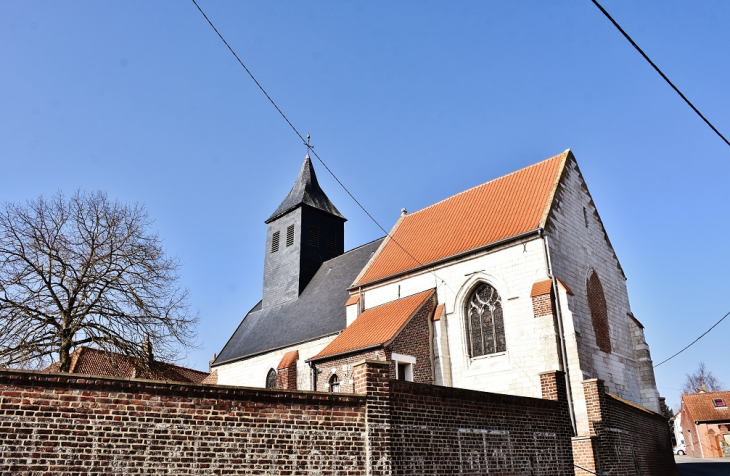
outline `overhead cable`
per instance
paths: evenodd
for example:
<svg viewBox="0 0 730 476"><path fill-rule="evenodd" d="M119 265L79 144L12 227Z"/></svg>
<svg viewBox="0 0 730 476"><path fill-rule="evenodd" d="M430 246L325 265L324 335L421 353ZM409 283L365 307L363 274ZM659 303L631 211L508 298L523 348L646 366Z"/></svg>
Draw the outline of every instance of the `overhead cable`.
<svg viewBox="0 0 730 476"><path fill-rule="evenodd" d="M730 312L724 315L724 316L705 332L696 339L691 343L670 357L656 365L653 367L655 368L672 359L680 354L686 350L693 345L718 325L726 318L730 316Z"/></svg>
<svg viewBox="0 0 730 476"><path fill-rule="evenodd" d="M191 0L214 31L235 58L277 111L307 148L319 161L342 188L367 216L377 225L380 230L404 252L419 265L424 266L426 265L416 258L397 241L366 209L354 196L314 150L314 149L287 117L247 67L211 21L199 5L196 0ZM435 272L428 271L444 284L450 288L444 280L437 276Z"/></svg>
<svg viewBox="0 0 730 476"><path fill-rule="evenodd" d="M670 80L648 56L634 41L613 18L598 2L597 0L591 0L612 23L644 58L659 74L679 95L694 111L729 147L730 145L730 141L723 136L717 129L687 98Z"/></svg>

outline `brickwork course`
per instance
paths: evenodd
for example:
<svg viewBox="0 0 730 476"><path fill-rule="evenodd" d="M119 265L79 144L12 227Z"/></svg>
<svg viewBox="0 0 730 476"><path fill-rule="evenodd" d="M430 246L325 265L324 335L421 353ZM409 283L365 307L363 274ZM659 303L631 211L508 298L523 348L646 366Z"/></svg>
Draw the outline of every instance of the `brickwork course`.
<svg viewBox="0 0 730 476"><path fill-rule="evenodd" d="M535 474L557 476L571 473L570 423L566 417L564 381L558 373L541 376L547 397L540 399L502 395L390 380L387 361L363 361L352 366L356 395L227 387L0 370L0 474L244 474L403 475L444 474Z"/></svg>

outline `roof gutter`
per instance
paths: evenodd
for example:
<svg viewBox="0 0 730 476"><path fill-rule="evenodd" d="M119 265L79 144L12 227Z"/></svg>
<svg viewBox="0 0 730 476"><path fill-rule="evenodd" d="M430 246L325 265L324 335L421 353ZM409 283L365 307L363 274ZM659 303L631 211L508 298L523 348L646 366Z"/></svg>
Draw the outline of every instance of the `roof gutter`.
<svg viewBox="0 0 730 476"><path fill-rule="evenodd" d="M342 331L337 331L335 332L315 337L301 341L265 350L260 351L242 356L239 356L234 358L219 362L215 362L211 365L211 369L212 368L223 365L232 363L254 357L271 352L280 350L286 348L296 346L308 342L339 334Z"/></svg>
<svg viewBox="0 0 730 476"><path fill-rule="evenodd" d="M482 251L486 251L501 247L512 242L519 241L531 236L536 235L540 236L542 232L542 228L538 228L496 241L490 243L485 245L452 255L424 264L383 277L349 287L347 290L352 291L360 288L382 283L402 276L408 274L415 273L439 266L455 259L459 259Z"/></svg>

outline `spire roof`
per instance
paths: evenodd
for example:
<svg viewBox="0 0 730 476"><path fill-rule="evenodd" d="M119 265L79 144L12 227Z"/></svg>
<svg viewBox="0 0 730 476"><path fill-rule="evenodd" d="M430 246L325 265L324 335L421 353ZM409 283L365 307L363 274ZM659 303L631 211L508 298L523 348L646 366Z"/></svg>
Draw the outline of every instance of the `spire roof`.
<svg viewBox="0 0 730 476"><path fill-rule="evenodd" d="M276 210L265 223L268 223L301 205L306 205L334 215L345 220L345 218L332 203L319 185L316 176L309 154L307 154L298 176L290 192Z"/></svg>

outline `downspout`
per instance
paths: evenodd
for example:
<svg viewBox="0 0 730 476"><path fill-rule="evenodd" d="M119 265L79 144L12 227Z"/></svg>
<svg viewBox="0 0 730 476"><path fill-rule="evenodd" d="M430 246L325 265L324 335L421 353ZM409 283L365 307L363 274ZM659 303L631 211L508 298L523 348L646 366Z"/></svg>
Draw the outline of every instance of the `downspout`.
<svg viewBox="0 0 730 476"><path fill-rule="evenodd" d="M557 280L553 273L551 262L547 235L544 233L544 229L541 228L539 232L544 244L544 254L549 278L551 279L553 292L555 300L558 328L558 341L559 339L558 352L560 355L560 363L561 369L564 373L568 400L569 413L573 432L573 436L577 436L577 429L570 378L570 373L567 361L567 352L564 335L563 320L561 309L559 289L557 284Z"/></svg>
<svg viewBox="0 0 730 476"><path fill-rule="evenodd" d="M317 373L316 364L313 362L309 361L308 364L310 367L311 383L311 387L312 391L317 391Z"/></svg>

